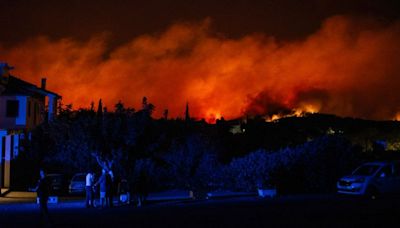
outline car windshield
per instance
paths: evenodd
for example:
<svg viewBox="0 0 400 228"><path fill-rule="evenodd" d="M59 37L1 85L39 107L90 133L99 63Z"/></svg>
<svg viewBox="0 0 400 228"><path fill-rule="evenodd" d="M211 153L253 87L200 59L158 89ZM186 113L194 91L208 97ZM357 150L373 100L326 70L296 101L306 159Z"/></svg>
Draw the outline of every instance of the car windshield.
<svg viewBox="0 0 400 228"><path fill-rule="evenodd" d="M49 175L47 176L52 184L61 184L62 180L62 176L60 175Z"/></svg>
<svg viewBox="0 0 400 228"><path fill-rule="evenodd" d="M363 165L356 169L353 173L353 175L366 176L370 176L374 174L379 168L381 166L377 165L373 165L369 164L370 165Z"/></svg>

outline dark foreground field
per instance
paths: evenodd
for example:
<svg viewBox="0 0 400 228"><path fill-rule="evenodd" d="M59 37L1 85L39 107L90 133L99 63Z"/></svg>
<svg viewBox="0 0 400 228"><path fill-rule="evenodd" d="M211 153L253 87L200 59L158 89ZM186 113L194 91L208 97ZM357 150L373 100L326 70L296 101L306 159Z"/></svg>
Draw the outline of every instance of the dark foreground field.
<svg viewBox="0 0 400 228"><path fill-rule="evenodd" d="M108 209L89 209L83 208L83 201L72 201L50 206L51 216L54 222L53 227L181 227L311 227L397 227L400 222L400 197L390 197L374 200L344 197L332 195L316 196L308 195L306 196L286 196L273 199L261 199L256 197L212 200L205 200L151 204L141 208L130 206L118 206ZM6 203L2 202L0 206L0 227L38 227L39 222L38 209L34 203Z"/></svg>

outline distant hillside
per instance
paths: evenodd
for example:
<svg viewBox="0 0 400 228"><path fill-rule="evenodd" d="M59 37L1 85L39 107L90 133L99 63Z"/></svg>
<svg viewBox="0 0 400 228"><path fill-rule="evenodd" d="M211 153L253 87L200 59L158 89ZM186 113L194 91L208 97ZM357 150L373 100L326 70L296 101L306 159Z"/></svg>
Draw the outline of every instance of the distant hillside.
<svg viewBox="0 0 400 228"><path fill-rule="evenodd" d="M255 150L259 148L263 148L267 150L274 150L285 147L298 145L303 143L325 135L333 135L346 138L356 145L361 146L363 151L384 150L400 150L400 122L396 121L378 121L353 118L344 118L328 114L308 113L301 117L289 117L276 120L271 122L267 122L262 118L256 118L243 120L229 121L219 121L217 125L234 128L236 126L236 131L229 138L225 145L229 148L228 151L235 151L236 155L244 154L248 151ZM238 126L234 124L240 123L240 132L237 131Z"/></svg>

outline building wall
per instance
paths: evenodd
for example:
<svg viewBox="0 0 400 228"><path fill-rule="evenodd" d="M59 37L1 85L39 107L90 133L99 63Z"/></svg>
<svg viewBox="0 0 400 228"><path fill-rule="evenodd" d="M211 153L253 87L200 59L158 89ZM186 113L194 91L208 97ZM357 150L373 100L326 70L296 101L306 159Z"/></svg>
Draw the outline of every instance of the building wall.
<svg viewBox="0 0 400 228"><path fill-rule="evenodd" d="M3 187L4 185L5 173L4 175L5 167L5 140L7 133L7 131L5 130L0 130L0 187Z"/></svg>
<svg viewBox="0 0 400 228"><path fill-rule="evenodd" d="M0 96L0 129L32 129L38 125L43 122L44 101L40 100L41 99L25 96ZM7 117L7 100L16 100L19 102L18 113L18 117Z"/></svg>
<svg viewBox="0 0 400 228"><path fill-rule="evenodd" d="M48 95L48 120L52 120L56 114L57 112L57 108L58 100L56 96L54 95Z"/></svg>
<svg viewBox="0 0 400 228"><path fill-rule="evenodd" d="M25 96L1 96L0 99L0 128L3 129L13 129L23 127L25 127L26 123L26 111L27 97ZM7 101L9 100L15 100L19 101L18 112L18 116L14 117L7 117Z"/></svg>
<svg viewBox="0 0 400 228"><path fill-rule="evenodd" d="M5 148L4 167L4 180L3 185L5 188L9 188L11 180L10 181L11 175L11 166L12 152L11 154L12 146L12 135L9 135L5 136Z"/></svg>
<svg viewBox="0 0 400 228"><path fill-rule="evenodd" d="M11 174L12 170L11 165L11 161L18 156L19 152L19 146L21 135L22 133L10 134L5 130L0 130L0 154L2 155L0 159L0 187L10 188L11 184Z"/></svg>
<svg viewBox="0 0 400 228"><path fill-rule="evenodd" d="M29 131L30 130L34 128L44 121L43 115L44 109L44 101L41 100L36 98L30 97L27 98L26 109L26 127Z"/></svg>
<svg viewBox="0 0 400 228"><path fill-rule="evenodd" d="M25 140L26 134L27 133L42 123L48 118L48 120L52 120L56 113L58 101L61 97L56 94L49 92L45 90L45 79L44 84L42 79L42 89L33 87L33 85L28 88L26 95L17 95L13 96L9 95L1 95L5 89L8 81L3 82L4 78L10 77L7 75L0 75L1 82L0 85L0 187L4 187L8 188L12 185L11 174L12 170L10 161L17 157L22 147L20 147L21 140ZM25 94L24 89L26 85L22 83L22 88L16 92L21 91L21 93ZM48 106L48 117L45 116L45 112L46 102ZM14 109L7 107L8 102ZM7 101L16 101L11 103ZM15 109L18 106L18 109Z"/></svg>

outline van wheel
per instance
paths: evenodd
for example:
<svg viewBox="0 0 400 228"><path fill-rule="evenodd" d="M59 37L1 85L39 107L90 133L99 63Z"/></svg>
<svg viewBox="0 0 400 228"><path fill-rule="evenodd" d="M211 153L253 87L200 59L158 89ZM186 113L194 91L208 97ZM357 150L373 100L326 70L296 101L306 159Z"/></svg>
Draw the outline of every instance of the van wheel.
<svg viewBox="0 0 400 228"><path fill-rule="evenodd" d="M379 194L379 191L375 188L377 187L370 186L372 187L368 187L366 191L366 194L367 198L374 200L378 198Z"/></svg>

